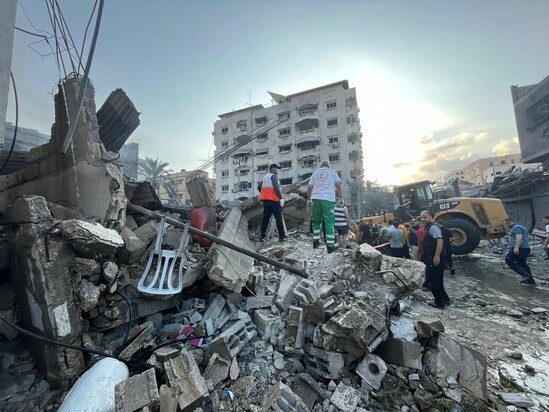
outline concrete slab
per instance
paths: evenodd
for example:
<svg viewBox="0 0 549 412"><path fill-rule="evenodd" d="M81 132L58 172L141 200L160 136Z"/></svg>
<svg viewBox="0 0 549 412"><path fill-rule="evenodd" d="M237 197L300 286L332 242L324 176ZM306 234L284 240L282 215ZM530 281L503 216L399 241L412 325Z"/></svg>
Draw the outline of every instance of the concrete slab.
<svg viewBox="0 0 549 412"><path fill-rule="evenodd" d="M135 375L116 385L115 390L116 412L134 412L144 407L148 407L153 410L157 408L159 404L159 394L154 369L152 368L140 374Z"/></svg>

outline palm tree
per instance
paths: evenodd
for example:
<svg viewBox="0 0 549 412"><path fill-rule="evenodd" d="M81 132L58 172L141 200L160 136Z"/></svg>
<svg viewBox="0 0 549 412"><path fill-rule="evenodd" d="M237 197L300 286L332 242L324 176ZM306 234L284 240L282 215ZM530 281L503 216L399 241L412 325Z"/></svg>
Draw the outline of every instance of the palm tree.
<svg viewBox="0 0 549 412"><path fill-rule="evenodd" d="M155 159L149 157L145 157L145 159L139 159L139 167L141 171L145 176L145 180L149 181L153 188L158 193L160 186L166 184L165 182L170 179L166 176L174 170L167 169L169 162L161 161L158 157Z"/></svg>

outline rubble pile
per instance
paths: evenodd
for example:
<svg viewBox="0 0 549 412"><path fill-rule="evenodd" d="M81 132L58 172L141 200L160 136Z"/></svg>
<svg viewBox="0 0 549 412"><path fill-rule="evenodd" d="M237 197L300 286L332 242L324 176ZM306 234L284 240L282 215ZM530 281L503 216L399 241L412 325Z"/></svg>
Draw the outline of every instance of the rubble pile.
<svg viewBox="0 0 549 412"><path fill-rule="evenodd" d="M420 285L424 264L387 257L366 245L328 255L323 250L311 248L308 236L297 234L284 243L269 243L259 252L288 266L289 271L261 262L216 243L207 252L194 242L187 249L183 292L170 296L151 296L138 291L138 284L157 236L157 223L139 215L128 215L120 233L81 219L58 220L42 197L22 197L24 214L14 224L5 226L16 244L14 285L19 321L42 336L94 350L93 354L29 339L29 348L44 379L35 371L26 379L19 368L30 359L11 360L5 378L18 383L2 391L1 410L56 410L77 378L107 354L127 364L131 376L111 388L116 411L239 410L261 411L426 410L443 405L463 405L487 401L486 360L482 355L444 335L444 325L438 319L415 318L405 313L409 294ZM224 221L217 235L254 252L256 246L248 240L247 221L238 208L222 211ZM168 226L163 237L164 247L177 248L183 229Z"/></svg>

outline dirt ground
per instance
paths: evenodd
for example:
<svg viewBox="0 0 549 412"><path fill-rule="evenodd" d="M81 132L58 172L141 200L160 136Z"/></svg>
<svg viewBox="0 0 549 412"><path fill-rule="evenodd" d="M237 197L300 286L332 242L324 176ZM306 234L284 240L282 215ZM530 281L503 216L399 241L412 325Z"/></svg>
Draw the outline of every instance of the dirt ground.
<svg viewBox="0 0 549 412"><path fill-rule="evenodd" d="M415 293L416 302L407 314L411 316L422 314L436 315L444 322L447 333L459 341L479 351L487 357L489 370L488 384L490 393L496 396L502 392L523 392L537 402L538 406L529 410L549 410L549 303L547 298L549 289L549 261L545 261L538 251L528 261L537 282L536 286L518 284L520 278L504 264L504 255L488 253L477 253L455 258L456 276L446 276L445 281L446 290L452 299L452 305L443 311L426 305L432 298L430 292L419 291ZM547 312L540 314L535 314L530 310L534 308L545 308ZM523 359L513 359L510 352L519 352Z"/></svg>

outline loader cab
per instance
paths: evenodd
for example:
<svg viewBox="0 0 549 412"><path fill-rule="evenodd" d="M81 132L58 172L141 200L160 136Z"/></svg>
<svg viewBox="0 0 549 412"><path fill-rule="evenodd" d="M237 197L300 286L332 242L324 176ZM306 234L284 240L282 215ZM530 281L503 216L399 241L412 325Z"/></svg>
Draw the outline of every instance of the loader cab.
<svg viewBox="0 0 549 412"><path fill-rule="evenodd" d="M394 199L395 203L395 214L406 222L418 216L422 210L427 210L432 211L433 198L433 194L430 181L426 180L406 185L396 187Z"/></svg>

